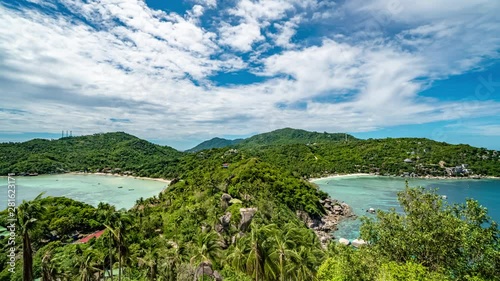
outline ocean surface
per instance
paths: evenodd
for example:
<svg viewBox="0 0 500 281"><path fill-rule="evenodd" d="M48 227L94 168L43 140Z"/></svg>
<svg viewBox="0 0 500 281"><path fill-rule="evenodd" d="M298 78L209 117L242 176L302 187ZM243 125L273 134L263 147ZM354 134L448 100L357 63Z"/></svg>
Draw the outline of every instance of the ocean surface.
<svg viewBox="0 0 500 281"><path fill-rule="evenodd" d="M134 206L136 200L141 197L146 198L157 195L166 187L167 183L158 181L115 176L101 175L84 175L63 174L59 175L44 175L32 177L15 177L16 181L16 202L18 206L24 200L32 200L42 192L46 192L42 197L53 196L63 196L90 204L96 206L101 202L109 203L115 206L119 209L123 208L128 209ZM0 196L0 210L4 210L7 206L7 177L0 177L0 186L3 191L4 196Z"/></svg>
<svg viewBox="0 0 500 281"><path fill-rule="evenodd" d="M344 177L327 178L314 181L321 189L329 194L333 198L345 202L351 206L356 215L361 216L375 216L365 211L370 208L388 210L393 207L397 210L401 210L397 199L397 192L403 190L405 186L405 178L400 178L369 176L348 176ZM480 204L488 209L488 213L496 222L500 222L500 179L460 180L416 179L408 179L410 187L421 186L427 188L438 188L438 194L446 195L448 203L463 203L468 198L472 198L479 201ZM341 238L354 239L359 237L360 219L343 221L339 225L339 230L334 233L335 238Z"/></svg>

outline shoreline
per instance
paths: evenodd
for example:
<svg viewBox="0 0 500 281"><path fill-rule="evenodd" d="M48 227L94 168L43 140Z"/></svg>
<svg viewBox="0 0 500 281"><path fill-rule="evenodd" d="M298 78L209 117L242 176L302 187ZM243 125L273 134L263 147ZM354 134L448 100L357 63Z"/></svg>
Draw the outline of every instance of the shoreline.
<svg viewBox="0 0 500 281"><path fill-rule="evenodd" d="M477 178L473 177L460 177L438 176L432 176L428 175L424 176L408 177L395 176L364 173L354 173L350 174L336 174L328 175L324 177L317 177L308 179L307 181L312 182L329 179L340 178L363 177L371 177L392 178L411 179L415 179L444 180L474 180L489 179L500 180L500 177L490 176L478 176Z"/></svg>
<svg viewBox="0 0 500 281"><path fill-rule="evenodd" d="M338 174L328 175L324 177L314 178L307 179L309 180L307 181L311 182L328 179L339 178L361 177L365 177L369 176L378 177L379 175L364 173L353 173L351 174Z"/></svg>
<svg viewBox="0 0 500 281"><path fill-rule="evenodd" d="M114 174L108 173L96 172L98 173L72 172L64 173L64 174L83 175L92 175L107 176L124 177L136 179L145 180L149 180L161 182L170 184L171 180L169 180L161 178L141 177L129 175Z"/></svg>

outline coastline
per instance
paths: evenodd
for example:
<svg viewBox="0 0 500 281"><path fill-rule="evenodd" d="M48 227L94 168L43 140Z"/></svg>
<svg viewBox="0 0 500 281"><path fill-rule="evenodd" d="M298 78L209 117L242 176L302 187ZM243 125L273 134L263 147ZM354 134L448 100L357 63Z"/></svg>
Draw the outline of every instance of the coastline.
<svg viewBox="0 0 500 281"><path fill-rule="evenodd" d="M372 174L366 173L354 173L350 174L336 174L325 176L326 177L312 178L308 179L309 182L313 182L321 180L337 178L341 178L358 177L365 177L369 176L378 177L379 175Z"/></svg>
<svg viewBox="0 0 500 281"><path fill-rule="evenodd" d="M162 182L170 184L171 180L169 180L161 178L141 177L129 175L114 174L108 173L103 173L99 172L95 173L75 172L69 172L64 174L84 175L96 175L105 176L124 177L137 179L146 180L150 180Z"/></svg>
<svg viewBox="0 0 500 281"><path fill-rule="evenodd" d="M432 176L428 175L424 176L406 177L399 176L385 175L374 174L366 173L354 173L350 174L338 174L328 175L324 177L315 178L311 178L306 181L313 182L329 179L339 178L362 177L371 177L394 178L410 179L414 179L445 180L476 180L487 179L500 180L500 177L490 176L478 176L477 178L471 177L460 177L438 176Z"/></svg>

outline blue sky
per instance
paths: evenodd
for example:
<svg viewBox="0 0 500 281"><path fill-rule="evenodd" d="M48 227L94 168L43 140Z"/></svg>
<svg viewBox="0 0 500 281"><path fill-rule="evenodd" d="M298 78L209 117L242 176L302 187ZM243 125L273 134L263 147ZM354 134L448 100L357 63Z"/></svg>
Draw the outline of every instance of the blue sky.
<svg viewBox="0 0 500 281"><path fill-rule="evenodd" d="M168 1L148 0L0 0L0 141L21 141L36 137L59 138L61 130L70 130L76 135L115 131L124 131L145 139L184 150L215 136L235 138L287 127L324 132L348 132L360 138L401 137L405 136L424 137L452 143L463 143L500 150L500 2L495 0L463 1L356 0L344 1L314 0L191 0Z"/></svg>

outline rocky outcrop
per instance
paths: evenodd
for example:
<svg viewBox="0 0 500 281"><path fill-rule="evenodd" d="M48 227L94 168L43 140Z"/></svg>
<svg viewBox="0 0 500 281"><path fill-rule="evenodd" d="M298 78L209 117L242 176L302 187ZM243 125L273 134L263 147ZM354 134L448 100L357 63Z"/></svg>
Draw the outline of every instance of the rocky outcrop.
<svg viewBox="0 0 500 281"><path fill-rule="evenodd" d="M339 243L347 246L350 245L350 241L349 240L344 238L340 238L339 241Z"/></svg>
<svg viewBox="0 0 500 281"><path fill-rule="evenodd" d="M257 211L257 208L240 208L241 220L239 224L239 227L240 231L245 232L250 224L252 219Z"/></svg>
<svg viewBox="0 0 500 281"><path fill-rule="evenodd" d="M351 242L352 246L353 246L357 248L361 247L362 246L367 244L367 242L362 239L355 239Z"/></svg>
<svg viewBox="0 0 500 281"><path fill-rule="evenodd" d="M321 204L325 211L325 215L318 217L313 217L305 212L301 211L297 211L297 216L310 228L316 233L322 244L324 247L332 238L331 233L337 229L337 225L340 220L347 218L356 218L350 206L347 204L331 198L327 198L324 200L320 200L320 204Z"/></svg>
<svg viewBox="0 0 500 281"><path fill-rule="evenodd" d="M231 215L233 215L229 212L226 212L225 215L221 216L219 219L220 222L224 228L229 227L231 219Z"/></svg>
<svg viewBox="0 0 500 281"><path fill-rule="evenodd" d="M219 272L213 270L212 267L212 263L209 261L204 261L199 264L199 265L196 270L195 273L194 281L203 280L204 280L204 276L207 276L214 280L218 281L222 281L223 279Z"/></svg>
<svg viewBox="0 0 500 281"><path fill-rule="evenodd" d="M215 227L216 232L221 233L224 231L226 231L230 226L231 218L232 214L230 212L226 212L223 216L219 217L219 222L221 223L216 224Z"/></svg>
<svg viewBox="0 0 500 281"><path fill-rule="evenodd" d="M224 210L231 204L229 203L232 198L232 196L226 193L224 193L221 197L221 206Z"/></svg>

